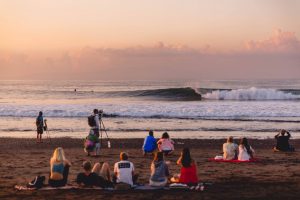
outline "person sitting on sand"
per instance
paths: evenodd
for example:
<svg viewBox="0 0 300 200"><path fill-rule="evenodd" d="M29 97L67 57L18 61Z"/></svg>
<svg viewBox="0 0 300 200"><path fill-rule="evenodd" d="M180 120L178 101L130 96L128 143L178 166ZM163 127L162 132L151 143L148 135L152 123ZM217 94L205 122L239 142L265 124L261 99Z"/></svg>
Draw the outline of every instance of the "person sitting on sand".
<svg viewBox="0 0 300 200"><path fill-rule="evenodd" d="M90 161L84 161L82 166L84 170L84 172L82 172L77 175L76 182L81 186L88 186L86 187L96 186L104 188L109 188L113 187L113 183L111 182L111 178L110 174L109 165L108 163L104 162L101 167L100 163L95 163L93 167L93 169Z"/></svg>
<svg viewBox="0 0 300 200"><path fill-rule="evenodd" d="M146 155L148 153L152 153L156 150L157 146L157 142L153 135L153 131L151 130L150 129L149 134L144 140L143 147L142 146L143 152L143 154Z"/></svg>
<svg viewBox="0 0 300 200"><path fill-rule="evenodd" d="M63 148L59 147L57 148L56 148L50 160L50 170L49 185L53 187L58 187L65 186L67 182L69 170L69 168L71 165L71 164L65 157L64 151Z"/></svg>
<svg viewBox="0 0 300 200"><path fill-rule="evenodd" d="M174 150L174 141L170 139L169 134L166 132L164 132L161 139L159 139L158 143L157 141L159 151L165 153L163 154L167 155L171 154Z"/></svg>
<svg viewBox="0 0 300 200"><path fill-rule="evenodd" d="M168 182L169 172L168 167L164 160L164 156L162 152L156 152L153 160L151 164L151 176L149 181L149 185L151 186L158 187L164 187Z"/></svg>
<svg viewBox="0 0 300 200"><path fill-rule="evenodd" d="M123 152L121 152L120 155L120 161L114 164L114 175L113 179L114 183L123 183L128 184L131 186L133 186L135 182L136 183L138 176L138 174L135 174L134 169L135 171L134 166L132 162L128 161L128 157L127 153Z"/></svg>
<svg viewBox="0 0 300 200"><path fill-rule="evenodd" d="M238 160L241 161L250 161L248 160L253 159L254 150L249 144L247 138L242 138L239 145L239 151Z"/></svg>
<svg viewBox="0 0 300 200"><path fill-rule="evenodd" d="M223 144L223 159L226 160L232 160L237 159L238 147L238 145L233 142L233 137L229 136L231 137L228 137L227 142Z"/></svg>
<svg viewBox="0 0 300 200"><path fill-rule="evenodd" d="M88 156L90 156L90 153L94 152L94 156L95 154L96 156L100 154L100 142L99 138L95 135L93 130L90 130L90 132L88 136L86 137L84 145L84 151L87 152Z"/></svg>
<svg viewBox="0 0 300 200"><path fill-rule="evenodd" d="M172 182L176 182L191 185L197 185L199 180L197 174L197 165L196 163L191 157L189 148L184 148L181 153L181 155L179 159L177 160L177 164L181 166L180 174L175 176L171 179Z"/></svg>
<svg viewBox="0 0 300 200"><path fill-rule="evenodd" d="M274 151L287 151L292 152L294 151L294 147L293 147L289 144L289 140L291 136L289 132L283 129L276 135L275 134L275 138L277 142L276 147L274 147Z"/></svg>

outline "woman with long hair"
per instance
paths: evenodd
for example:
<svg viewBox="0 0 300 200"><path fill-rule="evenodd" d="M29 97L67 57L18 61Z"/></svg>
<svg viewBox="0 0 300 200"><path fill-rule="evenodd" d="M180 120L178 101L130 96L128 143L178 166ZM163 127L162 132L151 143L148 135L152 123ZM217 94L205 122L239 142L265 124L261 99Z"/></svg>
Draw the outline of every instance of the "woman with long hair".
<svg viewBox="0 0 300 200"><path fill-rule="evenodd" d="M226 143L223 144L223 159L226 160L233 160L237 158L238 146L238 145L233 142L233 137L231 136L229 136Z"/></svg>
<svg viewBox="0 0 300 200"><path fill-rule="evenodd" d="M177 160L177 164L181 166L181 168L179 178L174 177L173 179L176 182L182 183L190 185L194 185L198 184L199 178L198 180L197 171L197 166L195 161L191 157L189 148L184 148L181 153L181 155L179 159Z"/></svg>
<svg viewBox="0 0 300 200"><path fill-rule="evenodd" d="M254 150L249 144L247 138L242 138L239 145L239 151L238 160L243 161L247 161L253 158Z"/></svg>
<svg viewBox="0 0 300 200"><path fill-rule="evenodd" d="M161 187L165 186L168 182L169 172L168 167L164 160L164 157L163 152L156 152L153 160L151 164L151 176L149 182L150 185L152 186Z"/></svg>
<svg viewBox="0 0 300 200"><path fill-rule="evenodd" d="M69 168L71 165L71 163L66 159L63 148L59 147L55 149L53 154L50 160L50 170L49 185L53 187L58 187L65 186L67 182L69 170Z"/></svg>

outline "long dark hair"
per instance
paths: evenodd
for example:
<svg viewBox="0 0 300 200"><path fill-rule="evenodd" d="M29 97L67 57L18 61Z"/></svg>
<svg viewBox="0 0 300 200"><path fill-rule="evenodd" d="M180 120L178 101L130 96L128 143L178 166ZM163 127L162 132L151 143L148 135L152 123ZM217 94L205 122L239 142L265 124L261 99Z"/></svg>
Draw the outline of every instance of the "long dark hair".
<svg viewBox="0 0 300 200"><path fill-rule="evenodd" d="M247 152L251 157L252 155L252 151L248 142L247 138L242 138L240 142L240 145L242 145L246 148Z"/></svg>
<svg viewBox="0 0 300 200"><path fill-rule="evenodd" d="M181 159L181 163L183 167L190 167L192 163L192 159L191 157L189 148L184 148L182 151Z"/></svg>
<svg viewBox="0 0 300 200"><path fill-rule="evenodd" d="M158 162L163 161L164 157L162 156L164 155L163 152L156 152L154 156L153 162L156 161Z"/></svg>
<svg viewBox="0 0 300 200"><path fill-rule="evenodd" d="M162 138L167 139L169 138L169 134L166 132L165 132L162 134Z"/></svg>

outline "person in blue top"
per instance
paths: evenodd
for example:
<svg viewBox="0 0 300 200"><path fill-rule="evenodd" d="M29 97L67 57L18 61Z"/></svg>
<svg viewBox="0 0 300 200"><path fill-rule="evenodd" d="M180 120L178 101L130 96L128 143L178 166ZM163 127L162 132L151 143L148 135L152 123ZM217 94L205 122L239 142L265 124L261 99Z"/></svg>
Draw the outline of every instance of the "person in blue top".
<svg viewBox="0 0 300 200"><path fill-rule="evenodd" d="M153 131L151 130L150 129L149 134L144 140L143 148L142 146L144 157L147 153L151 153L152 154L157 148L157 142L153 135Z"/></svg>
<svg viewBox="0 0 300 200"><path fill-rule="evenodd" d="M38 117L36 118L37 134L37 143L40 142L42 142L42 136L44 128L44 122L43 115L42 111L40 111Z"/></svg>

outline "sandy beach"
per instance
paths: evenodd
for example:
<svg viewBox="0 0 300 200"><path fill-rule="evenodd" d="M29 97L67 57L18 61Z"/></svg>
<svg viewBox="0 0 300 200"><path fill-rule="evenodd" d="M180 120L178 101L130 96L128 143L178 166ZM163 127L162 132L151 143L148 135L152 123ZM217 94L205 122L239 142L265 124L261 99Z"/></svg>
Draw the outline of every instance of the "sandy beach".
<svg viewBox="0 0 300 200"><path fill-rule="evenodd" d="M36 144L34 139L8 138L1 138L0 141L1 150L0 155L1 160L0 167L0 199L98 199L102 198L115 199L197 199L291 199L297 199L300 194L300 177L299 164L300 156L299 152L289 153L273 153L271 149L274 143L274 140L250 140L250 143L256 151L256 157L261 160L256 163L223 163L209 162L208 159L221 154L221 146L224 140L203 140L175 139L175 154L166 158L170 163L170 173L174 174L179 172L179 167L175 165L181 149L186 146L190 147L193 158L197 161L198 167L198 174L202 182L212 183L212 185L206 188L204 192L186 191L177 191L173 190L167 191L83 191L76 190L64 191L17 191L12 188L17 184L24 185L29 181L39 174L47 176L49 172L49 160L54 148L60 146L65 149L66 156L72 163L68 183L75 184L74 180L77 174L81 169L81 165L84 160L90 160L93 162L108 162L111 166L119 160L119 151L125 151L129 153L130 159L135 165L136 170L139 175L139 182L147 184L150 174L150 165L152 158L151 156L143 157L141 150L143 139L111 139L112 149L103 148L100 157L87 157L84 153L82 147L82 140L78 139L64 138L53 138L51 144L46 140L42 143ZM298 149L300 149L300 140L292 140L292 144Z"/></svg>

